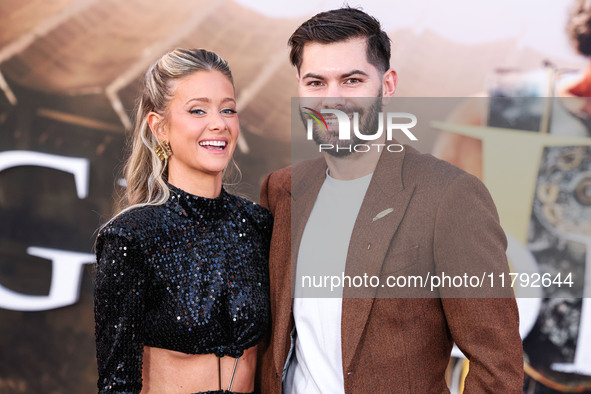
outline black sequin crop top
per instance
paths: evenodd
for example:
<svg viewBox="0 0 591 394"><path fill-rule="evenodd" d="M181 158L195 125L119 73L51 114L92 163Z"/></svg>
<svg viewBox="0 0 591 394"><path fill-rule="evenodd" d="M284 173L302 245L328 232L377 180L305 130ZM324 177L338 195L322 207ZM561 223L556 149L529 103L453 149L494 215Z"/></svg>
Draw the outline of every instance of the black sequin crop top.
<svg viewBox="0 0 591 394"><path fill-rule="evenodd" d="M136 208L117 217L104 227L97 238L96 251L98 263L95 290L95 320L98 369L99 375L98 386L100 392L140 392L142 387L142 362L144 345L193 354L214 353L219 356L227 355L238 358L246 349L258 343L264 334L270 320L268 264L268 256L273 217L266 209L247 200L230 194L222 189L220 196L213 199L195 196L169 185L171 191L169 200L162 205Z"/></svg>

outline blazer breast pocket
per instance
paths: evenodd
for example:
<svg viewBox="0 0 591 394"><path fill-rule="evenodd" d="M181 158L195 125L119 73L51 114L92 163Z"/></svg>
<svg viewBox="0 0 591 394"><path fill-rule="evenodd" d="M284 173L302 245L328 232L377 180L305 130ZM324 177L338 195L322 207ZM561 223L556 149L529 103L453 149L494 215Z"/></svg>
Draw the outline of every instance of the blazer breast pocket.
<svg viewBox="0 0 591 394"><path fill-rule="evenodd" d="M417 244L403 249L392 250L386 255L380 276L380 284L375 296L377 298L430 298L437 295L426 286L425 281L429 272L432 270L430 262L421 259L421 247Z"/></svg>
<svg viewBox="0 0 591 394"><path fill-rule="evenodd" d="M401 250L392 250L387 254L383 264L380 276L387 276L398 272L414 266L419 262L419 245L417 244Z"/></svg>

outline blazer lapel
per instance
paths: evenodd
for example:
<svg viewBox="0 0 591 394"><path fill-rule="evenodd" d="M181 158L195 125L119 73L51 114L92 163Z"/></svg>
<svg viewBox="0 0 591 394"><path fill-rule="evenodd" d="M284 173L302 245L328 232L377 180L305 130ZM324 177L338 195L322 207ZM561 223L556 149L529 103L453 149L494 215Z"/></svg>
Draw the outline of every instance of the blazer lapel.
<svg viewBox="0 0 591 394"><path fill-rule="evenodd" d="M291 219L291 229L284 229L291 232L291 259L286 259L285 263L289 263L290 267L282 267L281 285L276 288L284 290L277 293L279 307L277 311L276 320L282 329L278 330L274 348L274 360L277 371L281 376L287 356L285 349L285 343L289 343L289 336L293 327L292 303L294 290L295 268L301 239L305 226L325 177L326 163L322 158L292 167L291 183L290 188L292 198L283 202L289 205L282 208L290 211ZM290 291L286 291L289 287Z"/></svg>
<svg viewBox="0 0 591 394"><path fill-rule="evenodd" d="M273 310L274 315L272 315L273 326L273 355L274 363L278 376L281 376L289 347L289 338L293 325L291 310L290 271L290 260L287 254L291 251L286 248L277 260L270 263L270 272L277 272L277 275L271 279L276 281L271 287L273 291L272 295L276 300L276 306ZM277 208L279 212L285 212L289 215L291 204L291 199L288 195L288 197L279 201ZM289 228L281 228L273 231L289 231Z"/></svg>
<svg viewBox="0 0 591 394"><path fill-rule="evenodd" d="M400 153L390 153L385 151L381 156L367 191L353 229L348 251L346 267L346 275L352 278L356 276L363 277L379 276L383 262L390 246L391 240L404 216L408 204L414 191L414 185L404 185L402 181L402 164L404 157L404 151ZM348 370L359 342L372 306L377 289L369 286L364 288L346 288L343 295L341 329L343 365L344 371Z"/></svg>
<svg viewBox="0 0 591 394"><path fill-rule="evenodd" d="M291 227L292 241L291 245L292 271L295 267L300 244L304 229L321 187L324 181L327 167L325 160L321 158L303 165L294 167L292 175L292 198L291 215L292 223Z"/></svg>

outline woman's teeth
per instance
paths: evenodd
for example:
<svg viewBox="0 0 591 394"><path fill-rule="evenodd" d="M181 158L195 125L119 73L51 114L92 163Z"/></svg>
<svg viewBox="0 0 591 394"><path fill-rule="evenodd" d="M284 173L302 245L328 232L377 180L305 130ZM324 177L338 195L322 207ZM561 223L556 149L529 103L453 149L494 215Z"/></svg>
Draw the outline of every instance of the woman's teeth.
<svg viewBox="0 0 591 394"><path fill-rule="evenodd" d="M228 142L223 141L213 140L209 140L207 141L203 141L199 143L200 146L205 147L209 149L223 150L226 146Z"/></svg>

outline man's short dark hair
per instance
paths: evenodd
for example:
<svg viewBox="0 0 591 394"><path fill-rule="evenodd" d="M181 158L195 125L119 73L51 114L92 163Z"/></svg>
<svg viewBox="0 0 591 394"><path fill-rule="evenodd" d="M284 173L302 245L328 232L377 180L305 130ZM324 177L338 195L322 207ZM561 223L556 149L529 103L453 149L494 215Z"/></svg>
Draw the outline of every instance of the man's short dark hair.
<svg viewBox="0 0 591 394"><path fill-rule="evenodd" d="M367 61L383 73L390 68L390 40L388 36L382 29L379 21L359 9L348 7L342 8L319 13L300 25L292 35L287 43L291 46L290 61L299 71L303 60L303 49L306 44L312 42L327 44L345 41L354 38L366 37L367 49Z"/></svg>

